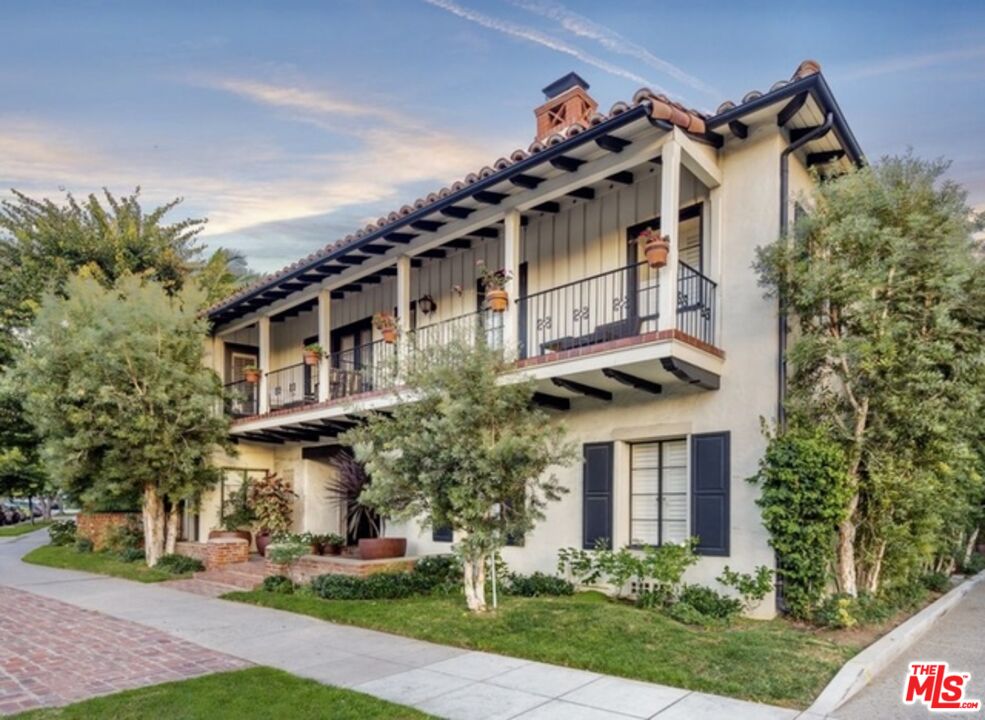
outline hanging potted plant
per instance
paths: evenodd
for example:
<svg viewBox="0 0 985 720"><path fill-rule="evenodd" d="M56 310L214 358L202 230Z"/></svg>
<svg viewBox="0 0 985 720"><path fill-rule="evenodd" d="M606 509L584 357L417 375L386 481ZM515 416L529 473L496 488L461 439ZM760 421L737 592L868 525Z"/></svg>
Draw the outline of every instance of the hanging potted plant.
<svg viewBox="0 0 985 720"><path fill-rule="evenodd" d="M396 342L397 334L397 322L395 317L388 313L379 312L373 316L373 324L374 328L380 331L380 332L385 343L392 344Z"/></svg>
<svg viewBox="0 0 985 720"><path fill-rule="evenodd" d="M637 243L642 244L648 265L652 268L661 268L667 264L667 259L670 246L670 238L666 235L660 235L659 231L655 230L651 228L647 228L640 233L637 238Z"/></svg>
<svg viewBox="0 0 985 720"><path fill-rule="evenodd" d="M260 530L256 534L256 545L259 553L264 556L273 536L286 535L290 530L293 512L293 503L296 495L285 481L276 474L268 474L262 479L253 481L249 487L249 501L255 515L256 527Z"/></svg>
<svg viewBox="0 0 985 720"><path fill-rule="evenodd" d="M484 261L480 260L476 263L480 273L480 279L485 291L485 299L492 312L502 313L508 308L509 297L505 288L512 278L512 274L505 269L491 270L485 266Z"/></svg>
<svg viewBox="0 0 985 720"><path fill-rule="evenodd" d="M383 520L372 508L361 501L363 490L370 484L370 479L363 466L349 452L341 452L333 459L334 475L327 484L329 501L337 507L345 510L347 533L350 538L357 538L359 558L366 560L401 557L406 553L407 539L383 537L385 528ZM370 537L358 538L359 532L367 532Z"/></svg>
<svg viewBox="0 0 985 720"><path fill-rule="evenodd" d="M250 365L242 369L245 382L249 384L255 384L259 383L262 372L262 370L258 367Z"/></svg>
<svg viewBox="0 0 985 720"><path fill-rule="evenodd" d="M304 346L303 353L304 364L310 366L317 366L324 354L322 345L315 343Z"/></svg>

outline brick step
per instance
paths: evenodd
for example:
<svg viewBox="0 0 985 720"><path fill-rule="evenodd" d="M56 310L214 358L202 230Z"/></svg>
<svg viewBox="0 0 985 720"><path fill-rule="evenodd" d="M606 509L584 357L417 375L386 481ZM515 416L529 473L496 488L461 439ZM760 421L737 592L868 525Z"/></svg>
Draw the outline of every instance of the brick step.
<svg viewBox="0 0 985 720"><path fill-rule="evenodd" d="M214 598L217 598L228 593L243 590L238 586L225 584L196 578L166 581L160 584L163 586L182 591Z"/></svg>
<svg viewBox="0 0 985 720"><path fill-rule="evenodd" d="M211 570L195 573L193 577L197 580L230 586L240 589L252 590L258 587L263 581L263 575L258 575L233 571L229 571L228 566L226 568Z"/></svg>

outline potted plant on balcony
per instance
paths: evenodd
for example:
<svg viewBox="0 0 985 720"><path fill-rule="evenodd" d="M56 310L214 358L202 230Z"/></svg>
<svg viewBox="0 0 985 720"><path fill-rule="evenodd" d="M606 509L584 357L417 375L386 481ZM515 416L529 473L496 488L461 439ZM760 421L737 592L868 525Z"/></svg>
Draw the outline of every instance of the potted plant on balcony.
<svg viewBox="0 0 985 720"><path fill-rule="evenodd" d="M210 530L208 539L221 538L241 538L246 540L249 545L252 541L252 534L249 530L256 518L248 498L248 483L243 483L239 488L233 491L221 506L219 514L219 524L222 529Z"/></svg>
<svg viewBox="0 0 985 720"><path fill-rule="evenodd" d="M255 384L259 383L262 371L259 367L250 365L243 368L244 381L250 384Z"/></svg>
<svg viewBox="0 0 985 720"><path fill-rule="evenodd" d="M373 317L373 324L374 328L380 331L380 332L385 343L392 344L396 342L397 332L397 321L395 317L388 313L378 312Z"/></svg>
<svg viewBox="0 0 985 720"><path fill-rule="evenodd" d="M371 507L362 503L360 498L370 479L363 466L349 452L341 452L333 459L334 475L327 484L328 496L331 503L345 510L348 536L355 537L363 530L371 536L358 539L358 550L360 558L367 560L400 557L406 553L407 538L392 538L384 537L384 522Z"/></svg>
<svg viewBox="0 0 985 720"><path fill-rule="evenodd" d="M259 530L256 534L256 544L259 554L264 555L272 537L286 534L290 529L293 511L293 503L296 496L286 481L277 475L268 473L264 478L252 482L249 486L249 501L255 515L256 526Z"/></svg>
<svg viewBox="0 0 985 720"><path fill-rule="evenodd" d="M320 344L314 343L304 347L303 354L303 358L305 365L312 366L317 366L324 354L323 348Z"/></svg>
<svg viewBox="0 0 985 720"><path fill-rule="evenodd" d="M637 243L642 245L644 249L644 253L648 264L651 268L659 268L667 265L667 258L670 246L670 240L669 236L660 234L658 230L647 228L640 233L637 238Z"/></svg>
<svg viewBox="0 0 985 720"><path fill-rule="evenodd" d="M485 299L490 309L494 312L500 313L505 311L508 307L509 297L505 288L512 278L512 274L507 269L490 270L480 259L477 263L480 279L485 292Z"/></svg>

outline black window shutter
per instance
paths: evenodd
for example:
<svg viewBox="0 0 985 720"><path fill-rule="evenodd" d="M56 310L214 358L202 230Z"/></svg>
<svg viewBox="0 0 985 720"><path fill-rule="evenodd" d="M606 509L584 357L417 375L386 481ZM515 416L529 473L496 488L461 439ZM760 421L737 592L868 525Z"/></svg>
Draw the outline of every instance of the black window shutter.
<svg viewBox="0 0 985 720"><path fill-rule="evenodd" d="M696 551L699 555L728 556L730 551L730 433L723 432L696 435L692 436L691 488L692 500L692 535L699 537Z"/></svg>
<svg viewBox="0 0 985 720"><path fill-rule="evenodd" d="M434 527L432 533L432 540L435 542L453 542L453 529L449 526L445 527Z"/></svg>
<svg viewBox="0 0 985 720"><path fill-rule="evenodd" d="M613 508L612 497L613 475L613 443L592 443L583 445L583 548L592 549L600 538L612 543L612 528Z"/></svg>

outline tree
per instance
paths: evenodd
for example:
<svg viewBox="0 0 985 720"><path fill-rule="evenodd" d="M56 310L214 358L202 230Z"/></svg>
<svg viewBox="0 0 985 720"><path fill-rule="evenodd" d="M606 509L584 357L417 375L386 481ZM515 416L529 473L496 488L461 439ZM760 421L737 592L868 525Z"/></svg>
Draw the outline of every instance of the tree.
<svg viewBox="0 0 985 720"><path fill-rule="evenodd" d="M79 497L84 504L111 504L141 498L147 562L153 566L164 553L173 552L178 532L180 500L192 500L219 477L208 461L215 448L227 445L228 421L220 411L222 391L217 375L202 365L202 340L206 332L206 321L198 315L203 296L195 287L175 292L167 284L130 275L119 278L111 290L91 277L74 276L64 286L64 297L50 291L44 298L13 373L15 381L22 390L28 417L43 439L45 461L73 496Z"/></svg>
<svg viewBox="0 0 985 720"><path fill-rule="evenodd" d="M764 285L784 298L798 330L787 354L793 368L787 406L792 426L818 428L843 447L849 491L838 532L836 582L841 593L876 592L885 571L894 582L905 582L953 549L957 537L969 530L982 497L982 462L975 449L981 445L985 396L985 358L982 347L983 258L971 235L981 222L968 207L962 188L942 179L946 163L896 157L819 184L793 234L760 251L758 266Z"/></svg>
<svg viewBox="0 0 985 720"><path fill-rule="evenodd" d="M206 294L206 303L211 304L221 300L231 295L257 279L258 275L249 268L244 257L240 253L220 247L216 249L206 262L196 271L196 280L199 286Z"/></svg>
<svg viewBox="0 0 985 720"><path fill-rule="evenodd" d="M456 547L462 558L464 591L470 611L485 611L485 569L487 559L505 544L506 537L527 534L544 515L544 507L567 491L548 470L553 466L569 465L575 460L574 448L564 440L564 429L531 405L534 389L531 381L499 382L506 367L499 352L479 343L458 340L439 353L431 352L408 363L406 383L410 390L389 416L377 415L342 436L369 472L370 482L360 499L383 516L406 520L419 518L425 527L451 527L461 538Z"/></svg>

